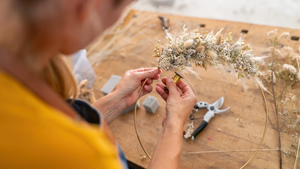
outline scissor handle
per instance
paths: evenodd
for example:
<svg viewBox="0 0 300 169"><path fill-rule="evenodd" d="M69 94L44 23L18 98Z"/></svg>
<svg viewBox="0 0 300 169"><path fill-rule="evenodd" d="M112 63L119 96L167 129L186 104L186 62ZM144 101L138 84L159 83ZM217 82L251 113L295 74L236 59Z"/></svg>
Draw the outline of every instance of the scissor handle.
<svg viewBox="0 0 300 169"><path fill-rule="evenodd" d="M199 133L203 130L204 130L208 123L207 123L204 119L193 134L192 136L192 140L194 140Z"/></svg>

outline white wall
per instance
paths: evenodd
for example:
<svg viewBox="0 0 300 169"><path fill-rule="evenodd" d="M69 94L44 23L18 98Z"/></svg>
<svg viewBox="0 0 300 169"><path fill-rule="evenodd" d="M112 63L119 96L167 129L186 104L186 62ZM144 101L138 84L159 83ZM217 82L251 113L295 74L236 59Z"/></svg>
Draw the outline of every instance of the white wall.
<svg viewBox="0 0 300 169"><path fill-rule="evenodd" d="M182 15L198 17L216 19L251 23L255 24L272 25L272 26L285 27L300 29L300 0L175 0L173 7L156 7L152 4L151 0L138 0L133 6L133 8L141 10L154 11Z"/></svg>

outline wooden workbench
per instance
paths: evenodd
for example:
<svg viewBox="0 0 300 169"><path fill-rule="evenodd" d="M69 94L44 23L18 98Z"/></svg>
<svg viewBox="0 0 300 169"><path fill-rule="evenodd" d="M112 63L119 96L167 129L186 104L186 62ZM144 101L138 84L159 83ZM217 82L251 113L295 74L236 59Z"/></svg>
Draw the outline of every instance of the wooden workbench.
<svg viewBox="0 0 300 169"><path fill-rule="evenodd" d="M218 115L212 119L208 126L194 141L184 139L182 146L182 151L180 159L180 168L184 169L197 168L239 168L253 155L254 151L250 152L232 152L220 153L188 154L188 152L203 151L214 151L243 150L256 149L261 139L265 123L265 113L262 96L260 90L254 84L252 80L247 80L248 90L244 91L242 86L234 76L222 71L209 67L207 71L200 68L192 67L201 77L201 81L191 74L185 74L185 81L193 85L197 93L198 101L205 101L211 103L223 96L225 100L222 108L231 107L229 111L223 114ZM156 67L156 58L152 58L154 46L159 38L163 42L167 42L159 20L157 16L164 16L170 18L171 34L178 34L182 32L182 28L184 24L192 31L202 23L201 30L212 30L217 31L221 28L224 28L224 35L231 31L233 36L233 42L237 40L242 30L248 30L245 42L251 44L254 51L254 55L259 56L268 54L270 44L267 38L267 32L274 29L274 27L234 22L189 17L138 11L130 11L123 21L118 24L99 38L89 50L89 58L98 76L98 78L94 86L96 98L102 97L100 90L108 80L112 74L122 76L126 70L144 67ZM133 111L119 117L109 126L115 137L125 152L127 159L145 168L148 166L149 160L147 159L141 160L141 154L144 154L139 144L135 134L133 122ZM161 132L162 128L161 124L163 116L165 112L165 103L154 90L150 95L154 96L159 99L160 106L155 114L147 113L143 107L138 110L137 123L139 133L146 149L152 154ZM267 130L267 134L261 149L276 149L278 146L278 132L276 128L276 118L271 96L267 94L269 114L269 124ZM247 167L252 169L257 168L279 169L279 151L260 151L254 159ZM286 158L282 156L283 159L282 168L292 168L294 163L294 157ZM194 114L198 119L194 121L196 128L199 124L207 110L201 110ZM279 32L288 31L293 36L300 36L300 30L296 30L285 28L277 28ZM282 133L281 136L284 146L289 146L288 141L291 137L286 133ZM299 48L299 41L288 40L285 42L295 49ZM174 72L163 72L161 76L172 76ZM144 102L145 97L140 99L140 103ZM294 88L300 87L299 83Z"/></svg>

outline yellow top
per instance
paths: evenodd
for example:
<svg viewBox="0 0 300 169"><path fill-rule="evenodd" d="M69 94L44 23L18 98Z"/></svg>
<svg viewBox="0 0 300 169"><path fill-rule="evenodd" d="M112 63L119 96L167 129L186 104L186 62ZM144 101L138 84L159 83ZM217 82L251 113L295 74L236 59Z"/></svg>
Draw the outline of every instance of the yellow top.
<svg viewBox="0 0 300 169"><path fill-rule="evenodd" d="M91 169L95 168L100 169L117 169L121 168L121 163L119 159L116 146L111 143L102 130L94 126L84 126L67 117L61 113L46 104L38 98L17 81L4 73L0 72L0 162L0 168L31 168L56 169L60 168L69 169L74 169L78 168Z"/></svg>

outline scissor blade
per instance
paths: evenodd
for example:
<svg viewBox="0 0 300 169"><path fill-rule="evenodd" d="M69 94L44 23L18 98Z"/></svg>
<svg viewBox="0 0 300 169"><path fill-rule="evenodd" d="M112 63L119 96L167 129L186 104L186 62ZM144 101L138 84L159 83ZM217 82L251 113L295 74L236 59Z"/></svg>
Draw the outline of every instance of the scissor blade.
<svg viewBox="0 0 300 169"><path fill-rule="evenodd" d="M229 110L231 108L229 107L223 110L218 110L214 113L216 114L220 114L225 112Z"/></svg>
<svg viewBox="0 0 300 169"><path fill-rule="evenodd" d="M219 108L223 105L224 99L222 96L221 98L212 104L215 108Z"/></svg>

